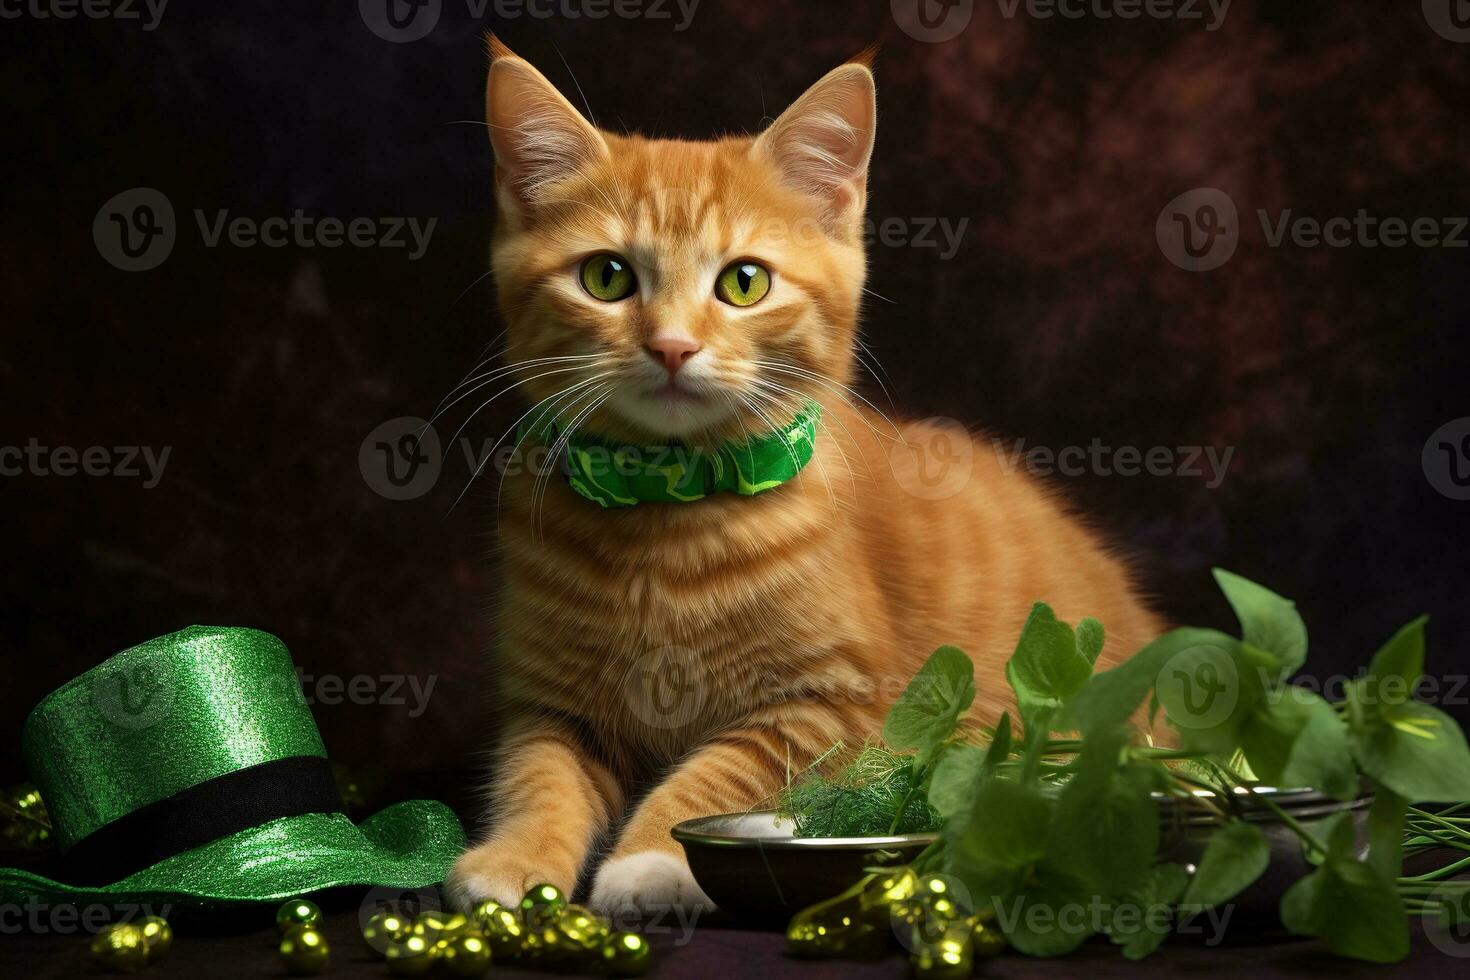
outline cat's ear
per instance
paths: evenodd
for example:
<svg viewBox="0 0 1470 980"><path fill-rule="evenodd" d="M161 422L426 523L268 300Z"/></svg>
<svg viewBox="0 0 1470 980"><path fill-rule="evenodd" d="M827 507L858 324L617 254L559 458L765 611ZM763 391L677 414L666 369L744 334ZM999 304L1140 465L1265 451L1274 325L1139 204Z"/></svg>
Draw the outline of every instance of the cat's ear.
<svg viewBox="0 0 1470 980"><path fill-rule="evenodd" d="M864 201L868 165L874 142L876 119L876 101L874 81L866 54L833 70L812 86L759 136L754 147L774 161L785 182L799 190L827 200L833 215L840 215L854 207L860 211Z"/></svg>
<svg viewBox="0 0 1470 980"><path fill-rule="evenodd" d="M607 155L607 148L600 134L535 67L515 54L492 34L486 37L491 61L486 88L486 119L496 163L496 181L519 205L532 206L539 191Z"/></svg>

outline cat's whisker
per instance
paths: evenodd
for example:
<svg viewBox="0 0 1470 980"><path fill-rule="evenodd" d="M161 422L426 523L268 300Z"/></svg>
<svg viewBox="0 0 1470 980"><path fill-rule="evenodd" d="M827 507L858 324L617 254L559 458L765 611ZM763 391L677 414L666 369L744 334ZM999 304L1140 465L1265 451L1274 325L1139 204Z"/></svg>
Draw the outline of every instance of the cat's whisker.
<svg viewBox="0 0 1470 980"><path fill-rule="evenodd" d="M537 522L538 503L549 484L552 473L561 467L559 449L562 434L569 430L567 426L559 426L560 432L545 456L545 470L535 475L530 496L530 511L533 533L540 528ZM554 418L559 418L569 413L586 398L594 401L611 386L611 382L593 387L576 395L566 406L558 408Z"/></svg>
<svg viewBox="0 0 1470 980"><path fill-rule="evenodd" d="M773 362L753 360L753 363L768 370L820 384L835 393L854 409L855 413L880 441L889 437L878 431L866 417L859 406L853 402L854 396L881 418L892 430L898 442L906 443L902 432L890 418L867 399L847 386L836 383L816 373Z"/></svg>
<svg viewBox="0 0 1470 980"><path fill-rule="evenodd" d="M602 393L594 395L591 403L568 425L555 442L547 458L552 461L559 460L561 454L569 444L579 425L584 421L602 404L614 394L615 385L609 384L598 390ZM544 505L546 489L551 485L549 479L543 482L539 502L540 519L538 515L538 500L533 496L532 509L532 523L534 528L541 529L540 518L544 518Z"/></svg>
<svg viewBox="0 0 1470 980"><path fill-rule="evenodd" d="M451 401L442 402L427 421L430 425L456 404L497 379L513 375L518 372L554 364L565 365L575 360L575 365L547 373L561 373L566 370L575 370L584 366L596 366L587 364L603 355L595 355L545 358L513 364L478 375L463 382L447 395L447 399L459 392ZM520 381L492 397L497 397L511 388L546 375L540 374Z"/></svg>
<svg viewBox="0 0 1470 980"><path fill-rule="evenodd" d="M492 456L507 437L515 433L530 415L540 411L537 419L528 428L526 434L518 437L512 447L510 458L514 459L518 456L527 438L536 431L548 415L555 410L555 403L575 392L604 378L606 373L576 383L560 391L532 407L522 414L497 441L490 451ZM497 489L496 504L497 528L499 519L501 495L504 487L504 480Z"/></svg>
<svg viewBox="0 0 1470 980"><path fill-rule="evenodd" d="M755 379L755 383L765 390L778 392L799 400L809 398L806 394L763 379ZM848 438L856 444L849 429L838 415L830 412L817 399L813 399L823 411L818 423L819 426L827 426L829 418L834 420L842 427ZM856 489L856 478L848 456L840 440L833 438L833 443L842 457L843 463L848 472L851 485ZM871 467L867 463L866 456L863 456L864 465L868 467L868 477L872 479Z"/></svg>
<svg viewBox="0 0 1470 980"><path fill-rule="evenodd" d="M818 425L828 428L834 420L842 429L848 440L857 448L858 443L850 429L838 413L831 412L819 399L811 398L823 410ZM807 398L811 396L766 379L755 379L755 383L769 390L776 390L785 392L796 398ZM850 462L841 441L834 438L834 442L842 456L845 464L855 485L856 481ZM865 453L860 455L867 471L868 479L873 480L872 469Z"/></svg>
<svg viewBox="0 0 1470 980"><path fill-rule="evenodd" d="M480 404L475 410L466 417L449 441L452 445L457 441L460 435L473 419L487 406L501 396L518 387L550 376L570 373L590 369L594 370L601 365L593 364L589 365L579 365L541 372L533 376L515 382L503 388ZM597 377L606 377L609 372L604 372Z"/></svg>
<svg viewBox="0 0 1470 980"><path fill-rule="evenodd" d="M452 512L473 483L480 477L485 468L507 436L515 432L524 420L538 409L570 393L594 384L609 376L613 372L603 372L567 386L548 398L534 405L517 419L509 429L499 437L489 451L485 453L469 480L449 508ZM498 524L500 493L504 485L503 479L497 488L496 511ZM520 447L521 440L518 440L510 458L514 458Z"/></svg>
<svg viewBox="0 0 1470 980"><path fill-rule="evenodd" d="M836 493L824 462L814 447L812 458L817 464L818 469L828 493L830 501L835 512L839 507ZM781 407L769 393L764 395L766 403L778 408ZM761 393L751 392L752 398L761 399ZM752 403L751 408L758 411ZM793 463L797 464L793 454Z"/></svg>

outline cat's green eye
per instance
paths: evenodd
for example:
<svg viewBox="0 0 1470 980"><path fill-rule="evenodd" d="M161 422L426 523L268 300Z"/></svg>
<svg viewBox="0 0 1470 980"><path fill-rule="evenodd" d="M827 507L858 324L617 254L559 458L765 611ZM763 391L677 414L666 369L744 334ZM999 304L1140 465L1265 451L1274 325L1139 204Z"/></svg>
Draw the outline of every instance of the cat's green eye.
<svg viewBox="0 0 1470 980"><path fill-rule="evenodd" d="M628 262L618 256L605 253L590 257L581 265L580 276L583 287L593 297L606 302L614 302L629 297L636 289L637 281Z"/></svg>
<svg viewBox="0 0 1470 980"><path fill-rule="evenodd" d="M718 298L727 303L739 307L752 306L766 296L770 289L771 281L770 272L764 267L751 261L738 261L728 266L717 279L716 292Z"/></svg>

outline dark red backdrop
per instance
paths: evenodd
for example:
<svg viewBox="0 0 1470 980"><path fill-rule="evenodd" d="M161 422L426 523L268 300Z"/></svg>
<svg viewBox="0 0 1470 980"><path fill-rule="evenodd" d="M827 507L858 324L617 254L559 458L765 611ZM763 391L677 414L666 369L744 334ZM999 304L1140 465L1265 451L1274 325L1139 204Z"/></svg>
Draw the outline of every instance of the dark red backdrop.
<svg viewBox="0 0 1470 980"><path fill-rule="evenodd" d="M1464 670L1467 507L1433 489L1420 450L1438 426L1469 413L1470 250L1441 247L1271 247L1255 215L1444 217L1470 214L1470 46L1437 34L1417 4L1234 2L1215 31L1199 20L1006 17L1009 4L978 2L963 33L937 44L900 30L888 2L700 2L686 31L672 20L475 15L462 0L446 0L434 31L414 43L391 43L369 31L354 4L271 3L170 6L154 30L113 20L23 18L6 23L4 207L0 209L3 445L172 447L157 487L123 476L5 476L0 591L0 783L20 776L18 726L40 695L119 648L193 622L249 624L279 633L312 675L436 677L428 705L318 704L328 744L338 759L405 770L469 762L487 723L478 677L489 648L493 484L484 482L449 512L469 473L455 452L427 496L399 503L376 494L358 470L360 444L384 420L428 413L498 331L485 267L492 194L481 114L484 28L493 28L571 92L572 71L604 125L691 136L755 127L829 67L879 39L880 130L870 198L872 215L905 230L874 246L867 338L904 413L948 416L1033 445L1208 446L1235 454L1218 488L1190 476L1062 477L1066 490L1139 557L1163 609L1178 620L1230 624L1206 569L1223 563L1301 600L1314 638L1311 671L1326 676L1362 663L1377 641L1418 611L1432 613L1430 663L1443 673ZM438 218L426 255L411 262L403 249L206 246L191 213ZM114 269L93 245L93 218L112 195L143 185L163 191L178 214L178 242L164 264L146 273ZM1240 244L1230 261L1208 273L1178 269L1155 238L1155 221L1173 197L1198 186L1222 189L1240 211ZM952 257L910 241L928 218L967 224ZM515 416L498 404L466 430L476 440L498 436Z"/></svg>

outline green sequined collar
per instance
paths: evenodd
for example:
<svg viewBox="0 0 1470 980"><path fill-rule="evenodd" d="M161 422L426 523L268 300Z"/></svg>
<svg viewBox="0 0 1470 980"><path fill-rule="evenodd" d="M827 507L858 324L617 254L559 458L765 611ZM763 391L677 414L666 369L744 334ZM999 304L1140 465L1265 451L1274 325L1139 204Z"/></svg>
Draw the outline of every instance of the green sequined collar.
<svg viewBox="0 0 1470 980"><path fill-rule="evenodd" d="M673 503L695 501L720 491L750 496L775 488L792 479L812 459L820 406L810 400L792 422L779 431L738 443L727 442L717 450L696 449L680 443L667 446L627 446L575 432L565 444L563 459L558 461L572 490L605 508L626 507L646 502ZM517 434L518 444L530 436L545 447L556 447L560 441L559 419L536 420L521 425Z"/></svg>

